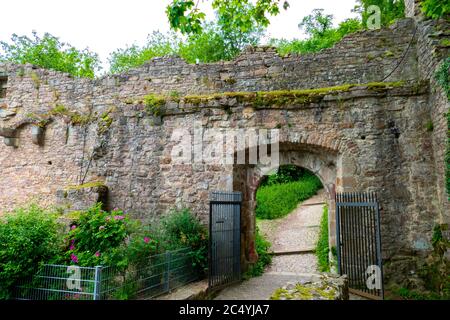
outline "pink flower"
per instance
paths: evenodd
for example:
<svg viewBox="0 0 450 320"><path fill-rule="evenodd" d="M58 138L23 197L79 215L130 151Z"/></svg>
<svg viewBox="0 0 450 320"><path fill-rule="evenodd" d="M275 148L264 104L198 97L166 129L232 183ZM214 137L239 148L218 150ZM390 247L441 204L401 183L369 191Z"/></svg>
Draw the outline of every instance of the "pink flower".
<svg viewBox="0 0 450 320"><path fill-rule="evenodd" d="M110 217L108 215L106 218L106 221L110 221Z"/></svg>
<svg viewBox="0 0 450 320"><path fill-rule="evenodd" d="M114 216L114 219L117 220L123 220L124 218L125 217L121 215L118 215Z"/></svg>
<svg viewBox="0 0 450 320"><path fill-rule="evenodd" d="M99 230L104 230L105 228L105 226L101 226L100 225Z"/></svg>
<svg viewBox="0 0 450 320"><path fill-rule="evenodd" d="M75 254L71 254L71 261L75 263L78 263L78 258Z"/></svg>
<svg viewBox="0 0 450 320"><path fill-rule="evenodd" d="M70 247L70 250L74 250L75 248L76 247L72 244Z"/></svg>
<svg viewBox="0 0 450 320"><path fill-rule="evenodd" d="M100 257L100 253L98 250L95 254L96 257Z"/></svg>
<svg viewBox="0 0 450 320"><path fill-rule="evenodd" d="M71 239L71 244L74 244L75 242L74 238L72 241Z"/></svg>
<svg viewBox="0 0 450 320"><path fill-rule="evenodd" d="M145 243L149 243L150 242L150 238L148 237L144 237L144 241Z"/></svg>
<svg viewBox="0 0 450 320"><path fill-rule="evenodd" d="M72 225L71 227L71 231L72 230L76 229L76 225Z"/></svg>

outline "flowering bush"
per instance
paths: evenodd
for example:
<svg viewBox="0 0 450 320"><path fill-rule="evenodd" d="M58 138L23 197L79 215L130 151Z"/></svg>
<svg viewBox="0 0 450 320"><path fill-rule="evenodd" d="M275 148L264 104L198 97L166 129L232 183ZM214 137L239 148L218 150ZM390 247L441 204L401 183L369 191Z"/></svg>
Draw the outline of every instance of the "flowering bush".
<svg viewBox="0 0 450 320"><path fill-rule="evenodd" d="M67 239L67 249L64 259L67 262L82 266L88 266L105 265L126 268L131 260L137 259L137 256L147 256L154 253L156 250L155 242L150 240L150 237L141 233L138 221L132 220L120 210L116 209L109 213L103 210L99 204L82 213L77 221L72 224Z"/></svg>

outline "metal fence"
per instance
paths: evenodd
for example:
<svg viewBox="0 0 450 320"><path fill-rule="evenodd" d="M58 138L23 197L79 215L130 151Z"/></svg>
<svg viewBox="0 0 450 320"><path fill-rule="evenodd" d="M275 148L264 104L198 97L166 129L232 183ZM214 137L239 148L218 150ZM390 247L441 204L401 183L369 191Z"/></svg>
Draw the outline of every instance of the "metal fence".
<svg viewBox="0 0 450 320"><path fill-rule="evenodd" d="M132 299L150 299L173 290L184 285L199 279L199 273L193 268L190 248L185 248L178 250L150 256L129 267L125 271L117 268L100 266L92 267L85 267L47 264L39 268L34 276L21 282L14 290L14 298L21 300L109 300Z"/></svg>

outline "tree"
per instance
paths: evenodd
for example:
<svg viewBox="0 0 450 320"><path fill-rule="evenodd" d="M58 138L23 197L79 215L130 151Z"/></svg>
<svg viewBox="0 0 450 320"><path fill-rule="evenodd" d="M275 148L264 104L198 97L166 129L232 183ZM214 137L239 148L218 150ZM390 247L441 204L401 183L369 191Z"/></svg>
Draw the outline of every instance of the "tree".
<svg viewBox="0 0 450 320"><path fill-rule="evenodd" d="M209 0L218 17L218 20L223 22L218 24L226 28L231 27L235 30L241 32L246 32L256 25L263 28L268 26L270 22L267 15L273 16L279 14L281 2L284 9L288 9L289 5L288 1L274 0L257 0L255 4L250 0ZM198 34L202 32L203 26L206 15L198 9L198 0L195 2L192 0L173 0L167 8L166 12L171 28L184 34Z"/></svg>
<svg viewBox="0 0 450 320"><path fill-rule="evenodd" d="M153 58L177 54L181 41L175 33L164 34L158 31L155 31L147 37L147 42L144 46L140 47L136 45L133 45L124 49L118 49L112 53L108 59L110 66L110 73L120 73L135 67L142 65L147 61Z"/></svg>
<svg viewBox="0 0 450 320"><path fill-rule="evenodd" d="M328 31L332 28L333 24L333 15L323 14L324 9L314 9L311 14L303 18L302 22L298 25L300 29L304 29L307 34L311 36L316 36L323 37L326 33Z"/></svg>
<svg viewBox="0 0 450 320"><path fill-rule="evenodd" d="M184 39L173 32L166 33L156 32L148 36L147 42L144 46L140 47L136 45L123 49L119 49L112 53L109 58L110 68L110 73L119 73L141 65L152 58L173 55L179 55L189 63L194 63L199 62L208 63L223 60L231 60L247 45L257 45L261 36L259 29L255 30L251 29L244 33L234 34L224 34L217 23L206 23L202 25L202 32L198 34L193 34Z"/></svg>
<svg viewBox="0 0 450 320"><path fill-rule="evenodd" d="M392 24L395 20L405 17L405 5L403 0L357 0L357 4L353 10L361 15L362 22L364 26L368 26L367 25L368 20L373 13L369 10L370 6L376 6L380 8L380 18L381 26L388 26Z"/></svg>
<svg viewBox="0 0 450 320"><path fill-rule="evenodd" d="M424 0L421 4L422 10L427 17L434 19L436 19L450 15L450 4L448 1L438 0Z"/></svg>
<svg viewBox="0 0 450 320"><path fill-rule="evenodd" d="M93 78L96 71L100 70L100 62L97 54L92 52L87 49L79 50L68 44L58 41L60 40L56 37L46 32L41 39L37 34L37 32L33 31L31 40L28 36L20 36L13 34L11 38L12 44L6 42L0 41L0 45L4 53L0 52L0 62L4 62L8 61L19 64L30 63L40 67L68 73L77 77L86 77Z"/></svg>
<svg viewBox="0 0 450 320"><path fill-rule="evenodd" d="M305 17L299 25L299 28L304 30L309 36L309 38L305 40L294 40L290 41L282 39L272 39L271 44L277 47L278 52L282 55L285 55L289 53L306 53L317 52L323 49L331 47L346 35L361 30L362 26L361 22L357 19L348 19L340 23L337 28L333 28L333 15L324 14L323 9L314 9L311 14Z"/></svg>

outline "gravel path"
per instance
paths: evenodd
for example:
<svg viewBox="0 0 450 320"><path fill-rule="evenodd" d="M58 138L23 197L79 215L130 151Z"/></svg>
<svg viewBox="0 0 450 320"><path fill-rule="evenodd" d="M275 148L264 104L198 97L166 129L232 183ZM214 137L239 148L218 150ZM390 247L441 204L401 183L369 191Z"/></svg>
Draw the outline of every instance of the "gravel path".
<svg viewBox="0 0 450 320"><path fill-rule="evenodd" d="M275 220L262 220L257 223L260 230L268 239L272 244L272 250L275 252L288 252L314 249L318 238L320 221L324 205L319 203L325 202L325 194L322 189L317 195L300 204L292 213L283 218ZM311 253L303 254L277 255L273 257L272 264L268 267L263 275L227 288L221 291L216 298L218 300L264 300L269 299L273 291L289 282L302 280L313 276L312 273L317 273L317 260L315 254Z"/></svg>

